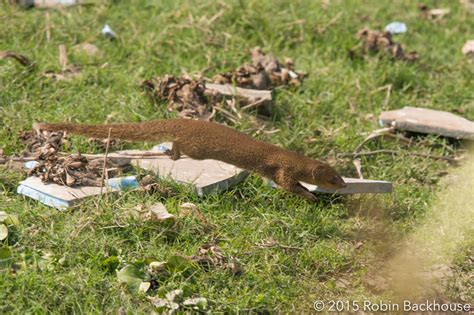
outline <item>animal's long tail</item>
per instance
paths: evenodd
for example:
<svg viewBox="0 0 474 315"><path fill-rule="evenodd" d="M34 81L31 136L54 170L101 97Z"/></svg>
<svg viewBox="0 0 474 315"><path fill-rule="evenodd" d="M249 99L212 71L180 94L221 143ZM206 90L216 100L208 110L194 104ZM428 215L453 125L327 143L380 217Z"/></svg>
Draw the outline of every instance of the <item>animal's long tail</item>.
<svg viewBox="0 0 474 315"><path fill-rule="evenodd" d="M174 129L172 126L177 122L172 120L159 120L140 123L126 123L97 125L81 124L65 123L43 123L35 124L33 128L38 129L52 131L65 131L74 134L98 138L107 138L110 130L110 137L118 139L136 141L150 141L173 140L174 136Z"/></svg>

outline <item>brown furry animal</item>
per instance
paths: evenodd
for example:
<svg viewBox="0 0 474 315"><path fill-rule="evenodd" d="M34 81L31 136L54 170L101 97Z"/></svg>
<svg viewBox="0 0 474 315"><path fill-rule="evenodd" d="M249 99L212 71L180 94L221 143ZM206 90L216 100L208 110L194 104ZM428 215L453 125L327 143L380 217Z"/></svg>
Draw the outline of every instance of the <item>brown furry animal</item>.
<svg viewBox="0 0 474 315"><path fill-rule="evenodd" d="M256 173L273 180L284 189L313 201L318 200L315 196L300 184L300 181L313 184L330 189L336 189L346 187L345 182L332 167L325 163L285 149L255 139L247 135L225 126L215 123L196 120L177 119L132 123L101 125L90 125L63 123L44 123L34 126L38 129L54 131L66 131L71 133L100 138L107 137L109 132L111 137L125 140L146 141L173 141L172 149L167 152L171 159L175 160L179 159L182 153L196 160L209 159L219 160Z"/></svg>

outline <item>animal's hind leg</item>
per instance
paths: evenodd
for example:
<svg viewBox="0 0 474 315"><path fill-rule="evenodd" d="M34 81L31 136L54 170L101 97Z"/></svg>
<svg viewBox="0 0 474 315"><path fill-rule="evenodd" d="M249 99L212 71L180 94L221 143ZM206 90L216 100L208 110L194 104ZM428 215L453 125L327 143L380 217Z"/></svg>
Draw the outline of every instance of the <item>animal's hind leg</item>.
<svg viewBox="0 0 474 315"><path fill-rule="evenodd" d="M169 156L172 160L176 161L176 160L180 159L181 155L181 154L178 143L177 142L173 142L171 150L166 150L164 153Z"/></svg>

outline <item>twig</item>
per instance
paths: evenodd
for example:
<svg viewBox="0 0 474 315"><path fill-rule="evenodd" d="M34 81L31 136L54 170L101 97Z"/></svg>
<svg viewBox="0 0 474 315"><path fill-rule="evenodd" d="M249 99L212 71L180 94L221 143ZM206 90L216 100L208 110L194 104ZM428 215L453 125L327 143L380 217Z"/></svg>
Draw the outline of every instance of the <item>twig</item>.
<svg viewBox="0 0 474 315"><path fill-rule="evenodd" d="M350 157L368 156L380 154L404 154L412 156L417 156L424 157L437 160L444 160L450 162L455 163L459 162L462 158L463 157L455 158L451 157L434 155L426 153L408 152L398 151L394 150L380 149L382 150L368 151L363 152L343 153L337 154L336 156L341 158Z"/></svg>
<svg viewBox="0 0 474 315"><path fill-rule="evenodd" d="M228 111L222 108L215 106L214 107L215 109L220 112L228 119L232 121L233 123L237 124L238 122L238 118L236 117Z"/></svg>
<svg viewBox="0 0 474 315"><path fill-rule="evenodd" d="M395 131L394 128L390 127L389 128L385 128L376 130L374 131L361 142L354 150L354 152L358 152L362 150L363 146L374 139L387 136L388 137L394 138L409 145L413 142L409 139L403 136L392 133Z"/></svg>
<svg viewBox="0 0 474 315"><path fill-rule="evenodd" d="M250 104L244 106L239 109L242 111L244 111L253 107L257 107L261 105L266 101L268 100L265 99L260 99Z"/></svg>
<svg viewBox="0 0 474 315"><path fill-rule="evenodd" d="M108 136L107 140L105 156L103 165L103 169L101 178L101 182L100 193L102 199L102 195L104 184L104 179L106 175L106 167L108 154L110 142L111 130L113 128L109 128L108 132ZM106 200L108 196L107 193L107 188L106 190Z"/></svg>
<svg viewBox="0 0 474 315"><path fill-rule="evenodd" d="M410 145L411 141L403 136L394 134L394 130L393 126L388 128L384 128L380 129L374 131L367 137L355 148L354 153L355 154L361 151L364 146L369 142L376 138L388 136L404 142ZM357 155L354 155L353 163L360 179L363 179L362 168L361 160L359 159Z"/></svg>

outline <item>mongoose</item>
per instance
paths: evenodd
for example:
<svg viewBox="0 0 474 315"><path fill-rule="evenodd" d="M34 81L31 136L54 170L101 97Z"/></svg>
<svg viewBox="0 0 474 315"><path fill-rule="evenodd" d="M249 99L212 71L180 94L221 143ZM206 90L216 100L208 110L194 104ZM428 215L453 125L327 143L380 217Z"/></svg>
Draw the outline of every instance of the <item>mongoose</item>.
<svg viewBox="0 0 474 315"><path fill-rule="evenodd" d="M318 200L315 196L299 183L300 181L317 185L324 188L333 189L344 188L346 185L344 181L332 167L325 163L256 139L250 136L223 125L205 121L182 119L170 119L137 123L131 123L96 125L61 123L45 123L37 124L34 128L52 131L65 131L90 137L107 138L110 129L110 136L117 139L136 141L169 141L173 142L172 149L165 152L174 160L178 160L182 153L196 160L208 159L219 160L256 173L274 181L285 190L302 196L312 201Z"/></svg>

